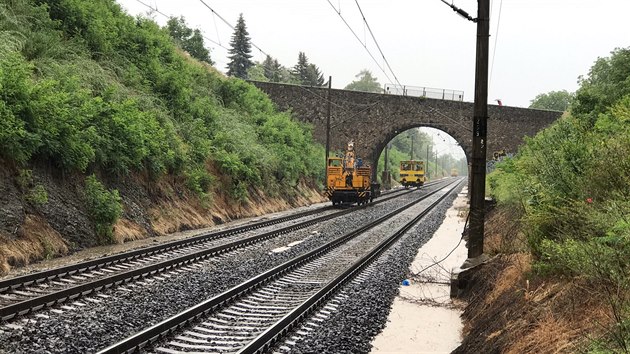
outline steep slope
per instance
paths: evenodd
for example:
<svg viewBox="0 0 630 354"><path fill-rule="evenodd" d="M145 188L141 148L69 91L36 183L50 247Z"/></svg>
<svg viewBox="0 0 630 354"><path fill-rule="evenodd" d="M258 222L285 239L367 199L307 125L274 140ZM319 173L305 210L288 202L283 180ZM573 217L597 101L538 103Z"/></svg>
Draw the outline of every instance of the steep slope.
<svg viewBox="0 0 630 354"><path fill-rule="evenodd" d="M177 48L166 31L149 19L128 17L113 0L14 0L0 2L0 163L0 195L3 212L0 216L0 272L10 266L86 247L198 227L245 215L251 215L321 200L315 188L322 173L323 148L313 143L310 128L293 120L288 113L278 112L265 94L243 81L224 77L210 66L196 61Z"/></svg>

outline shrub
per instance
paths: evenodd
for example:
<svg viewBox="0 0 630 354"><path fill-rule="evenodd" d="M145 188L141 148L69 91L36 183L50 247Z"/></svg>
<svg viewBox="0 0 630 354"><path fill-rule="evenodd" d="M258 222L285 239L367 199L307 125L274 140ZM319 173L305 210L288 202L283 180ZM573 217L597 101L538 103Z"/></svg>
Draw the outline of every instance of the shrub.
<svg viewBox="0 0 630 354"><path fill-rule="evenodd" d="M120 197L117 190L108 191L103 185L93 174L85 178L85 185L84 194L88 212L95 225L95 231L101 244L113 243L113 236L112 227L121 215L123 210Z"/></svg>

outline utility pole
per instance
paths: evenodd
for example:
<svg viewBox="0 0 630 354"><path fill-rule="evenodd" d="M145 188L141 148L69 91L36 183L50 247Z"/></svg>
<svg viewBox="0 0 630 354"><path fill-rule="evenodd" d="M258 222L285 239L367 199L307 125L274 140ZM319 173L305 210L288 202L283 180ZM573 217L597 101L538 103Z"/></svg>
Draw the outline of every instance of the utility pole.
<svg viewBox="0 0 630 354"><path fill-rule="evenodd" d="M389 159L388 155L389 147L389 142L385 147L384 166L384 170L383 183L386 189L390 189L391 188L390 184L389 171Z"/></svg>
<svg viewBox="0 0 630 354"><path fill-rule="evenodd" d="M412 131L410 134L411 141L411 145L410 160L413 160L414 146L414 136Z"/></svg>
<svg viewBox="0 0 630 354"><path fill-rule="evenodd" d="M426 175L430 180L429 169L429 148L430 146L427 142L426 157L427 155L426 162Z"/></svg>
<svg viewBox="0 0 630 354"><path fill-rule="evenodd" d="M435 175L437 179L439 169L438 166L438 152L436 149L435 154L435 164L436 168Z"/></svg>
<svg viewBox="0 0 630 354"><path fill-rule="evenodd" d="M489 0L478 0L477 31L476 56L475 87L473 126L472 176L471 191L469 241L467 262L472 266L478 264L473 259L483 255L485 209L484 211L485 191L486 165L487 133L487 124L488 112L487 108L489 29Z"/></svg>
<svg viewBox="0 0 630 354"><path fill-rule="evenodd" d="M328 84L327 97L327 109L326 132L326 146L325 157L326 161L325 164L325 177L326 179L323 185L327 185L328 181L327 167L328 163L330 147L330 130L331 108L331 86L332 76L329 76Z"/></svg>

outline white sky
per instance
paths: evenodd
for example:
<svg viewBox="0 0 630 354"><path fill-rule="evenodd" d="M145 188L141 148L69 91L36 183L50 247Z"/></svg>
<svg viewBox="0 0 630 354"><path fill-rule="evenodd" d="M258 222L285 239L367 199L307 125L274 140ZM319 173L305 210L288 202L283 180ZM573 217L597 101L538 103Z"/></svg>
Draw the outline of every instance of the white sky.
<svg viewBox="0 0 630 354"><path fill-rule="evenodd" d="M555 90L576 91L578 76L586 74L597 57L606 57L615 47L630 47L630 0L491 0L490 53L491 80L489 87L489 102L501 98L504 105L526 107L537 94ZM296 64L299 50L305 52L309 60L320 68L326 78L331 75L334 88L342 88L355 79L355 75L365 68L371 71L382 84L390 82L378 66L382 66L393 81L393 76L387 68L362 20L355 0L330 0L377 59L377 65L346 26L327 0L202 0L234 26L239 14L243 13L252 42L288 68ZM466 102L474 99L474 75L476 24L463 19L439 0L358 0L366 19L395 74L403 85L463 90ZM205 36L228 47L233 31L198 0L139 0L168 15L184 16L189 26L201 29ZM218 69L225 72L228 52L219 46L206 41ZM149 9L136 0L117 0L131 15L146 14ZM477 0L453 0L454 4L476 17ZM253 47L254 61L263 61L264 55ZM164 26L166 18L154 13L155 20ZM501 6L500 24L497 31L497 20Z"/></svg>

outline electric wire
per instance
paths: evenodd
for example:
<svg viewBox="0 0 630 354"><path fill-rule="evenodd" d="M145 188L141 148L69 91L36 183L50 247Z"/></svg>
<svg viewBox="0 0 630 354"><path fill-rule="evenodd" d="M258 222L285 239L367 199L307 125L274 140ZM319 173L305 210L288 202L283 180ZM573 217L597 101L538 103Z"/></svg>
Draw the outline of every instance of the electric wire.
<svg viewBox="0 0 630 354"><path fill-rule="evenodd" d="M367 47L368 46L364 43L363 43L359 37L346 20L341 14L341 12L337 10L331 2L332 1L328 0L327 1L333 9L340 17L344 23L352 33L359 42L363 46L379 69L382 71L385 76L389 81L389 82L393 82L381 65L380 65L376 59Z"/></svg>
<svg viewBox="0 0 630 354"><path fill-rule="evenodd" d="M492 78L494 62L496 53L497 44L500 25L501 13L503 0L501 0L499 6L499 10L497 18L497 26L496 30L495 37L493 52L490 71L489 80L489 86L490 86L492 82Z"/></svg>
<svg viewBox="0 0 630 354"><path fill-rule="evenodd" d="M464 227L462 232L462 236L459 240L457 244L448 254L438 261L435 261L431 264L425 267L419 271L411 274L415 275L416 276L433 267L437 265L438 265L449 257L459 246L464 238L464 237L469 220L470 216L470 211L467 215Z"/></svg>
<svg viewBox="0 0 630 354"><path fill-rule="evenodd" d="M199 0L201 3L220 19L232 29L234 30L236 28L232 25L219 14L211 7L202 0ZM264 55L269 56L267 55L270 55L265 52L258 46L252 41L250 39L250 44L254 47Z"/></svg>
<svg viewBox="0 0 630 354"><path fill-rule="evenodd" d="M396 75L392 69L381 48L377 40L376 39L374 34L369 24L366 19L364 14L358 2L358 0L354 0L358 8L364 22L381 55L385 63L389 69L398 85L402 87L403 86L398 79Z"/></svg>
<svg viewBox="0 0 630 354"><path fill-rule="evenodd" d="M174 16L171 16L164 13L155 8L148 4L147 4L140 0L135 0L139 3L143 5L153 11L161 15L166 18L174 18ZM215 44L224 49L228 50L230 49L224 46L219 42L213 40L204 35L202 35L203 38Z"/></svg>

